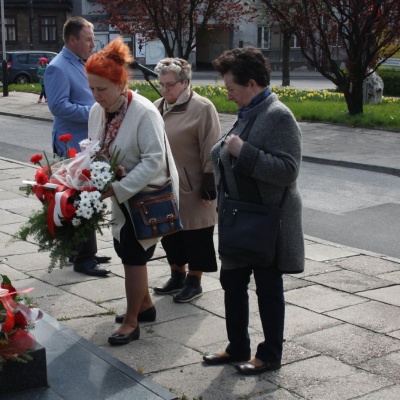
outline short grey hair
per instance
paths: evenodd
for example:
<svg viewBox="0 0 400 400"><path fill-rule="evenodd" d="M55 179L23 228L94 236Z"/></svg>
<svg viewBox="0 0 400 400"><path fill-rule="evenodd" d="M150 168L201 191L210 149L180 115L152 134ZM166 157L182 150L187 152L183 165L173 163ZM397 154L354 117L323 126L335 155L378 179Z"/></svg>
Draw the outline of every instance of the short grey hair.
<svg viewBox="0 0 400 400"><path fill-rule="evenodd" d="M178 58L165 58L158 62L154 70L158 75L164 75L173 72L177 75L177 80L182 82L186 79L190 81L192 74L192 68L190 63L184 59Z"/></svg>

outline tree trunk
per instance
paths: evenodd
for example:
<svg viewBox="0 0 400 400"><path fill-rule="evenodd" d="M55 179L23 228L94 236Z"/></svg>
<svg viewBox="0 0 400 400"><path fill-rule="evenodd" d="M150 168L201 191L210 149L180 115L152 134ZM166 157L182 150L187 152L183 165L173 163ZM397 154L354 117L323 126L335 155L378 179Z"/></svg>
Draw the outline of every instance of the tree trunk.
<svg viewBox="0 0 400 400"><path fill-rule="evenodd" d="M290 69L289 65L290 53L290 42L291 34L286 30L284 30L283 33L282 59L282 86L290 86Z"/></svg>
<svg viewBox="0 0 400 400"><path fill-rule="evenodd" d="M357 115L363 113L363 80L359 81L353 81L350 86L350 89L344 90L344 94L348 109L350 115Z"/></svg>

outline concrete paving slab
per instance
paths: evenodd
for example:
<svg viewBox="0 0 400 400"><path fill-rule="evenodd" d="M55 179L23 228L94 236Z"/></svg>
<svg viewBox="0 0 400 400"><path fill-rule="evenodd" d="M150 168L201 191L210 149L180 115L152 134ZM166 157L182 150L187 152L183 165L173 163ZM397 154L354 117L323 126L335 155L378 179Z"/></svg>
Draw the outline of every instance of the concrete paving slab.
<svg viewBox="0 0 400 400"><path fill-rule="evenodd" d="M340 269L340 267L335 265L328 260L326 260L322 262L309 259L306 259L305 267L304 272L300 274L296 274L296 277L301 278L303 278L309 276L323 274L327 272L331 272L336 271Z"/></svg>
<svg viewBox="0 0 400 400"><path fill-rule="evenodd" d="M363 369L372 373L380 375L386 377L390 379L400 385L400 352L394 352L383 356L375 358L359 365L359 367Z"/></svg>
<svg viewBox="0 0 400 400"><path fill-rule="evenodd" d="M214 342L222 341L226 338L225 321L224 319L209 314L203 311L197 311L196 314L185 317L179 321L178 325L176 320L155 325L153 327L155 334L176 341L181 344L200 351L202 347ZM250 334L253 330L249 330Z"/></svg>
<svg viewBox="0 0 400 400"><path fill-rule="evenodd" d="M348 324L342 324L333 327L329 327L320 331L292 339L297 343L305 347L319 352L324 355L332 357L349 365L357 366L361 363L374 358L383 356L385 354L400 350L400 341L392 338L377 334L366 329Z"/></svg>
<svg viewBox="0 0 400 400"><path fill-rule="evenodd" d="M392 283L383 279L347 270L337 270L339 271L330 272L322 275L314 276L310 276L306 278L309 281L321 284L328 287L351 293L356 293L356 292L385 287Z"/></svg>
<svg viewBox="0 0 400 400"><path fill-rule="evenodd" d="M242 399L251 398L251 396L266 392L274 391L278 389L277 385L265 380L245 378L241 377L236 371L232 365L214 366L209 366L205 364L195 364L176 369L171 369L151 376L153 380L163 387L172 387L175 394L181 397L189 399L200 399L209 400L214 399L223 400ZM192 383L189 385L184 383L188 381Z"/></svg>
<svg viewBox="0 0 400 400"><path fill-rule="evenodd" d="M294 391L307 399L342 400L347 400L356 398L367 393L391 386L394 383L387 378L360 371L356 371L352 374L347 376L337 378L327 381L310 385L305 387L303 385Z"/></svg>
<svg viewBox="0 0 400 400"><path fill-rule="evenodd" d="M387 387L366 395L357 398L357 400L375 400L379 399L390 400L398 400L400 391L400 385L392 385L394 386Z"/></svg>
<svg viewBox="0 0 400 400"><path fill-rule="evenodd" d="M182 345L174 340L170 340L157 336L151 331L147 334L148 328L144 328L141 332L141 336L140 341L130 343L128 348L117 347L112 349L107 345L104 350L140 373L151 376L152 373L158 373L163 371L177 368L181 368L187 365L198 364L201 358L201 354L189 347Z"/></svg>
<svg viewBox="0 0 400 400"><path fill-rule="evenodd" d="M341 258L354 256L360 253L358 253L343 249L325 245L323 244L314 243L305 247L306 258L317 261L324 261Z"/></svg>
<svg viewBox="0 0 400 400"><path fill-rule="evenodd" d="M313 284L313 283L297 277L300 277L300 274L295 274L296 277L289 275L284 275L283 280L284 278L284 290L287 291L304 287L308 286Z"/></svg>
<svg viewBox="0 0 400 400"><path fill-rule="evenodd" d="M2 225L0 229L0 231L6 234L11 236L15 236L16 234L20 229L24 223L26 221L21 221L19 222L15 221L15 223L3 224Z"/></svg>
<svg viewBox="0 0 400 400"><path fill-rule="evenodd" d="M400 284L400 271L394 271L396 272L392 272L381 274L380 276L381 278L396 284Z"/></svg>
<svg viewBox="0 0 400 400"><path fill-rule="evenodd" d="M390 304L397 306L400 306L400 285L394 285L389 287L372 290L367 291L358 293L361 296L371 299L377 300L385 303Z"/></svg>
<svg viewBox="0 0 400 400"><path fill-rule="evenodd" d="M341 322L334 318L331 318L327 316L292 305L287 305L286 310L285 337L287 340L291 340L306 334L319 331L329 327L341 324ZM258 323L251 325L256 329L262 330L261 322L258 314L254 320Z"/></svg>
<svg viewBox="0 0 400 400"><path fill-rule="evenodd" d="M70 293L78 296L81 298L89 300L98 304L108 301L121 298L125 298L125 281L122 277L111 276L101 279L97 279L95 284L91 281L85 281L69 285L63 286L63 290Z"/></svg>
<svg viewBox="0 0 400 400"><path fill-rule="evenodd" d="M26 242L22 243L18 241L16 242L11 242L7 241L12 238L9 234L5 236L3 236L5 240L0 242L4 244L0 248L0 257L3 256L7 257L10 261L12 255L25 255L31 253L38 253L38 245ZM7 237L5 237L8 236L8 240ZM1 234L4 235L6 234Z"/></svg>
<svg viewBox="0 0 400 400"><path fill-rule="evenodd" d="M47 283L53 286L60 287L64 285L70 285L83 282L91 282L102 279L97 277L92 277L75 272L72 265L68 265L62 268L56 268L49 273L47 268L47 264L44 265L44 269L42 263L42 268L34 270L29 270L29 275L39 280ZM105 268L109 268L107 263L107 267ZM48 255L47 258L48 261Z"/></svg>
<svg viewBox="0 0 400 400"><path fill-rule="evenodd" d="M365 255L360 255L357 257L351 257L338 260L333 260L328 262L330 266L338 267L361 273L366 274L373 276L377 276L384 273L389 272L396 271L400 271L400 264L392 261L386 260L382 258Z"/></svg>
<svg viewBox="0 0 400 400"><path fill-rule="evenodd" d="M365 302L366 300L358 296L353 295L317 285L313 285L307 287L289 291L285 293L285 299L287 303L291 304L317 312L321 313L338 309L352 305Z"/></svg>
<svg viewBox="0 0 400 400"><path fill-rule="evenodd" d="M389 333L398 329L400 318L400 309L397 307L375 301L368 302L351 306L338 310L326 313L326 315L330 316L339 320L363 327L375 332Z"/></svg>
<svg viewBox="0 0 400 400"><path fill-rule="evenodd" d="M49 257L48 252L38 252L38 246L32 244L31 251L25 254L16 254L15 252L11 255L7 255L7 265L20 271L29 272L37 270L48 273ZM19 246L25 246L30 243L25 243L17 242Z"/></svg>
<svg viewBox="0 0 400 400"><path fill-rule="evenodd" d="M299 388L304 387L304 388L315 385L319 385L324 382L329 381L354 374L357 369L331 357L322 355L287 365L278 371L270 373L264 375L261 379L266 379L286 389L297 394ZM257 377L247 377L244 379L257 379Z"/></svg>
<svg viewBox="0 0 400 400"><path fill-rule="evenodd" d="M279 389L269 392L264 392L263 394L252 396L247 399L251 400L296 400L300 399L300 397L291 393L288 391L284 389Z"/></svg>
<svg viewBox="0 0 400 400"><path fill-rule="evenodd" d="M2 227L7 225L10 224L21 222L26 222L27 218L4 210L1 210L0 215L1 215Z"/></svg>

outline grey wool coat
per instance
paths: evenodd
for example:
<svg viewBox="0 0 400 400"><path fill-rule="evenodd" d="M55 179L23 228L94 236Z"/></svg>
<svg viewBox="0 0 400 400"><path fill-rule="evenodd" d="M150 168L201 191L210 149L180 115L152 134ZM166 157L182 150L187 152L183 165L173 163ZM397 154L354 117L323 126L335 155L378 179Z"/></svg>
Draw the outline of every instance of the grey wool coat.
<svg viewBox="0 0 400 400"><path fill-rule="evenodd" d="M242 148L238 158L231 156L223 144L224 136L212 149L211 156L214 168L219 192L218 209L223 209L224 195L220 181L220 170L218 166L218 161L223 164L229 195L233 199L279 206L283 197L286 185L289 189L282 210L282 224L278 239L278 248L277 261L279 270L285 273L301 273L304 269L305 260L302 221L302 203L301 196L296 183L299 173L302 154L302 137L300 129L292 113L278 98L275 94L271 94L259 104L247 111L243 119L238 119L229 134L241 135L250 120L254 120L247 139ZM222 257L222 267L227 269L238 268L242 265L231 260L227 260Z"/></svg>

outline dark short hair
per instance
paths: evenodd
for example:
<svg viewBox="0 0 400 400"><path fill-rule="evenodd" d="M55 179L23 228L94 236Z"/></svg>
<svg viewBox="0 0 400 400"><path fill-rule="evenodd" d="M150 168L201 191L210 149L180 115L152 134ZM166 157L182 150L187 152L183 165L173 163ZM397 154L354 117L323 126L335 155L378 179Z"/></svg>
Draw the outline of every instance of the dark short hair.
<svg viewBox="0 0 400 400"><path fill-rule="evenodd" d="M94 29L94 27L92 23L85 19L81 17L77 16L73 17L70 17L65 23L63 29L63 37L64 43L67 43L70 37L73 36L77 39L79 39L80 33L83 28L86 27L93 29Z"/></svg>
<svg viewBox="0 0 400 400"><path fill-rule="evenodd" d="M223 76L228 72L232 73L235 83L246 86L251 78L260 86L265 87L270 84L270 75L271 71L269 63L260 50L253 47L248 47L244 48L237 48L225 51L216 59L212 63L215 69Z"/></svg>

